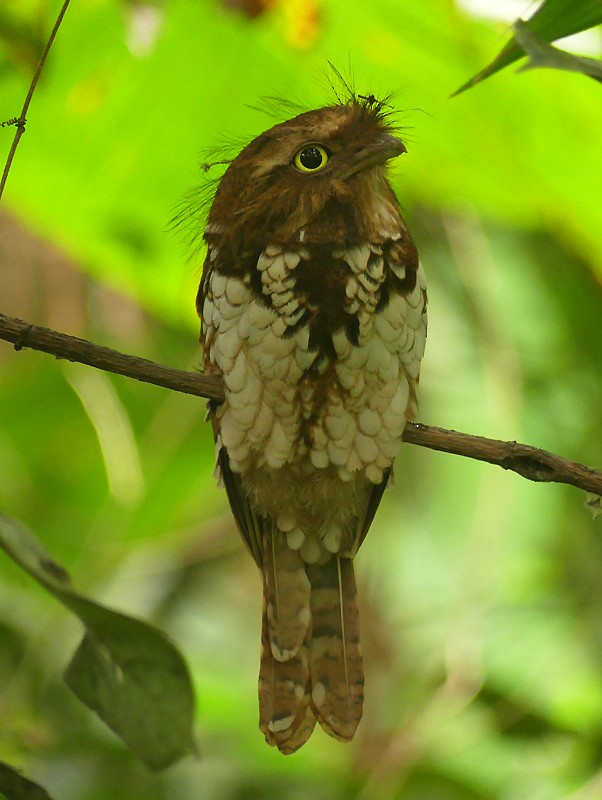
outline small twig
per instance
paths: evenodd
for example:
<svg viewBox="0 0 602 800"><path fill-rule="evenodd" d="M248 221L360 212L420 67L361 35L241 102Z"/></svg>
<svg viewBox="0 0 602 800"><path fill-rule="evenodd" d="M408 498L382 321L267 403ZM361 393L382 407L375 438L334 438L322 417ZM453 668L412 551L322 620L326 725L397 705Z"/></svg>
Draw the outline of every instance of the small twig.
<svg viewBox="0 0 602 800"><path fill-rule="evenodd" d="M179 370L93 344L88 341L67 335L0 314L0 338L13 343L15 349L31 348L51 354L56 357L79 362L104 370L185 393L218 401L224 400L222 381L217 375L205 375ZM505 442L415 423L407 423L403 437L404 441L415 445L488 462L514 472L532 481L565 483L602 496L602 472L568 460L541 449L515 442Z"/></svg>
<svg viewBox="0 0 602 800"><path fill-rule="evenodd" d="M12 164L15 152L22 136L25 131L26 121L27 115L32 98L47 57L54 40L70 2L70 0L64 0L63 5L58 15L33 77L19 117L12 119L5 123L2 123L2 127L12 124L16 125L16 130L0 182L0 199L1 199Z"/></svg>

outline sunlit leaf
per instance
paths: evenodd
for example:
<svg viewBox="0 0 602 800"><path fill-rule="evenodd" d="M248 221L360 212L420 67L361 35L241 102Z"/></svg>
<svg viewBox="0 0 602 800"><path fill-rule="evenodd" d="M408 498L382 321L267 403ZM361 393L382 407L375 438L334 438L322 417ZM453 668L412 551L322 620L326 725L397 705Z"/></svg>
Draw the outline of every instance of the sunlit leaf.
<svg viewBox="0 0 602 800"><path fill-rule="evenodd" d="M597 0L545 0L528 21L528 26L518 20L514 26L515 36L510 39L494 60L476 75L454 92L454 96L472 87L528 54L533 60L533 53L525 48L525 35L517 32L517 24L521 31L528 27L530 31L545 42L550 42L586 30L602 23L602 4ZM530 64L533 66L546 66L575 71L574 62L567 58L562 62L558 56L551 57L548 53L548 58L555 63ZM582 68L576 71L586 72Z"/></svg>
<svg viewBox="0 0 602 800"><path fill-rule="evenodd" d="M74 613L80 618L88 631L67 669L65 677L68 687L119 736L137 756L153 769L162 769L195 748L192 735L194 696L187 667L180 653L162 632L141 621L110 610L76 593L70 586L67 572L52 559L33 535L17 522L0 513L0 544L9 556Z"/></svg>

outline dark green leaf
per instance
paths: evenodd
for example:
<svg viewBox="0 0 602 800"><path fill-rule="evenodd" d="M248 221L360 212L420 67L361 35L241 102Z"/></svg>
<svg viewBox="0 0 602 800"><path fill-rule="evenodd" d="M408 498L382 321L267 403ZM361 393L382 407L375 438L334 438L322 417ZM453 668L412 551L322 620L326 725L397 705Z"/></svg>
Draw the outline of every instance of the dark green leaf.
<svg viewBox="0 0 602 800"><path fill-rule="evenodd" d="M51 800L50 796L43 787L27 779L18 771L4 762L0 762L0 797L6 798L6 800Z"/></svg>
<svg viewBox="0 0 602 800"><path fill-rule="evenodd" d="M548 42L586 30L602 23L602 3L598 0L545 0L528 22L529 30ZM515 34L492 62L457 90L452 97L474 86L524 56L526 52L516 36L516 24L520 24L524 21L518 20L514 27ZM568 69L575 68L563 66L557 68Z"/></svg>
<svg viewBox="0 0 602 800"><path fill-rule="evenodd" d="M77 613L86 624L88 631L66 671L65 680L77 697L100 716L148 766L154 769L165 768L186 753L194 750L191 730L193 721L194 697L187 670L179 653L161 632L144 623L84 601Z"/></svg>
<svg viewBox="0 0 602 800"><path fill-rule="evenodd" d="M188 670L180 653L164 634L146 623L110 610L78 594L70 588L67 573L47 553L35 537L20 524L0 513L0 544L17 563L74 613L85 625L87 633L66 671L65 679L72 691L116 733L140 759L153 769L165 768L186 753L194 750L192 731L194 708L194 695Z"/></svg>
<svg viewBox="0 0 602 800"><path fill-rule="evenodd" d="M529 27L547 41L551 41L583 31L602 23L602 5L599 0L545 0L529 20Z"/></svg>

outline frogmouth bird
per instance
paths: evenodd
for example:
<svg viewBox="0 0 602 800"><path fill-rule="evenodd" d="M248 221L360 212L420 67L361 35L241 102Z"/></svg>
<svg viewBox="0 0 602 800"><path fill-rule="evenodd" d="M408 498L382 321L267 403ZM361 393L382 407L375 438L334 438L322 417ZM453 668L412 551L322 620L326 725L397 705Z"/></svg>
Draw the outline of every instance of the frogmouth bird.
<svg viewBox="0 0 602 800"><path fill-rule="evenodd" d="M419 371L426 338L426 288L416 249L386 175L387 162L406 151L391 122L389 107L372 97L352 96L327 107L303 113L264 132L248 144L229 165L219 183L204 232L207 253L197 300L205 370L223 376L225 402L208 406L216 443L218 469L242 538L261 572L264 592L261 661L259 679L260 728L268 743L284 753L292 753L308 740L317 720L327 733L344 742L352 738L362 715L363 677L353 560L367 533L389 478L406 421L416 418Z"/></svg>

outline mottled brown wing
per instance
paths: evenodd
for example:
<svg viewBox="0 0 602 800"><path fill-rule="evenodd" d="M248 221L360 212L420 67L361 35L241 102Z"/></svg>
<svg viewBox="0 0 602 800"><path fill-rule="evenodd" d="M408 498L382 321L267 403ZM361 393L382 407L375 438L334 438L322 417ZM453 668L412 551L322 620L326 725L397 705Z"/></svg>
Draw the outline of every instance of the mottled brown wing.
<svg viewBox="0 0 602 800"><path fill-rule="evenodd" d="M374 517L382 499L383 494L388 484L392 469L389 469L384 472L384 476L382 482L372 488L365 511L364 516L358 520L358 530L355 548L354 549L354 555L360 547L364 540L373 521Z"/></svg>
<svg viewBox="0 0 602 800"><path fill-rule="evenodd" d="M265 539L267 520L254 512L246 500L239 475L232 472L226 450L222 447L219 451L217 457L217 462L232 512L242 539L258 567L262 570L263 560L263 543ZM211 420L216 440L218 433L215 419L211 414Z"/></svg>
<svg viewBox="0 0 602 800"><path fill-rule="evenodd" d="M263 554L263 546L266 520L252 510L246 499L239 474L231 472L228 455L224 447L220 447L217 456L217 466L226 491L230 506L242 539L258 567L262 570ZM196 300L197 311L201 320L200 341L204 351L204 369L215 375L216 365L210 359L207 337L209 333L202 313L205 299L211 295L211 282L214 271L214 264L211 257L211 245L203 266L202 276ZM208 404L208 416L211 422L215 442L219 442L219 428L215 415L216 403L212 401Z"/></svg>

